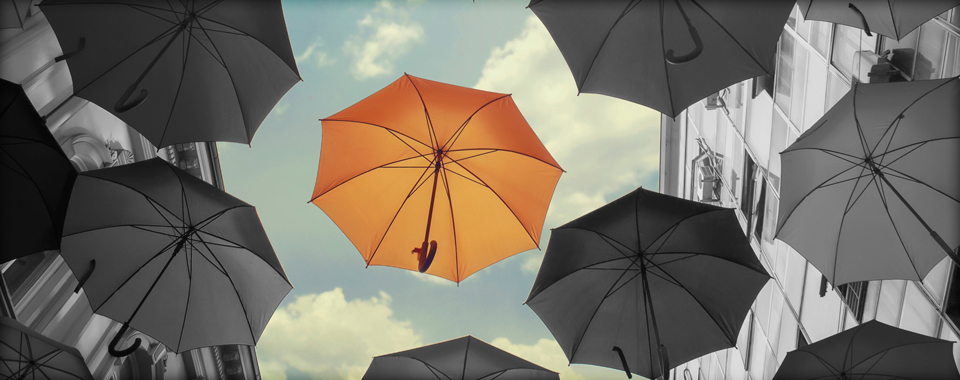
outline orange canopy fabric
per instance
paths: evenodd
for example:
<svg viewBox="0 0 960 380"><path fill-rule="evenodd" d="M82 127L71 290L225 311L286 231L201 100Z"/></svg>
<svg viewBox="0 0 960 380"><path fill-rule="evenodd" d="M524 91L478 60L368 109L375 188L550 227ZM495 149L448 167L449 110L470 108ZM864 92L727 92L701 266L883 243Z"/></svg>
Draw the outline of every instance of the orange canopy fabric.
<svg viewBox="0 0 960 380"><path fill-rule="evenodd" d="M387 87L346 109L322 121L323 134L317 181L311 200L331 218L358 249L368 264L418 270L418 258L411 250L427 240L437 240L436 256L426 273L458 282L485 267L510 256L538 246L546 211L562 170L523 118L510 95L477 90L404 75Z"/></svg>

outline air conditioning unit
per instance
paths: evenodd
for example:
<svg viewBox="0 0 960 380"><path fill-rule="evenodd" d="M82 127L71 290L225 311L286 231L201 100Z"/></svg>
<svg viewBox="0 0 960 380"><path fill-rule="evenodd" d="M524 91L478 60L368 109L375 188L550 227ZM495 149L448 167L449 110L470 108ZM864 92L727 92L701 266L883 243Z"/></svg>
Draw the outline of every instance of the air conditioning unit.
<svg viewBox="0 0 960 380"><path fill-rule="evenodd" d="M709 110L714 110L718 108L719 106L719 93L720 92L709 95L706 99L706 109Z"/></svg>
<svg viewBox="0 0 960 380"><path fill-rule="evenodd" d="M696 193L701 202L720 202L718 190L720 186L720 179L715 174L712 168L705 166L700 166L696 176Z"/></svg>

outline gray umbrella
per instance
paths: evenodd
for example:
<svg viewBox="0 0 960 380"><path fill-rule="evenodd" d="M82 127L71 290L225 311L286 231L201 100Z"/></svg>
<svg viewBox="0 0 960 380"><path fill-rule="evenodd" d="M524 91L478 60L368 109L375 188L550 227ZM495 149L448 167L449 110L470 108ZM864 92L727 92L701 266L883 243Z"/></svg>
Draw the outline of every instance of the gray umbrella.
<svg viewBox="0 0 960 380"><path fill-rule="evenodd" d="M81 354L76 348L68 346L44 336L15 320L10 318L0 316L0 378L16 380L58 380L63 379L94 380Z"/></svg>
<svg viewBox="0 0 960 380"><path fill-rule="evenodd" d="M798 0L797 4L806 19L823 21L851 26L863 29L869 37L872 31L894 39L899 40L924 23L953 7L960 6L960 0L889 0L885 1L869 0Z"/></svg>
<svg viewBox="0 0 960 380"><path fill-rule="evenodd" d="M751 248L733 210L686 200L641 189L637 190L553 230L543 262L526 303L541 319L555 337L571 363L590 364L625 370L651 379L669 375L670 363L682 363L720 349L733 347L750 306L769 277Z"/></svg>
<svg viewBox="0 0 960 380"><path fill-rule="evenodd" d="M919 380L960 380L960 376L952 352L954 342L909 332L874 320L788 353L776 374L774 380Z"/></svg>
<svg viewBox="0 0 960 380"><path fill-rule="evenodd" d="M51 25L65 54L56 60L67 60L76 95L99 105L133 127L158 147L181 143L203 141L224 141L249 143L263 120L279 100L300 78L287 34L280 0L202 0L180 1L132 0L44 0L40 7Z"/></svg>
<svg viewBox="0 0 960 380"><path fill-rule="evenodd" d="M570 0L532 0L528 7L538 16L552 36L572 72L580 92L607 95L637 103L674 117L690 105L726 87L746 79L773 73L778 39L795 1L790 0L740 1L718 0L616 0L594 1Z"/></svg>
<svg viewBox="0 0 960 380"><path fill-rule="evenodd" d="M454 380L559 380L558 374L499 349L472 336L466 336L457 339L390 354L375 357L362 380L433 380L437 379Z"/></svg>
<svg viewBox="0 0 960 380"><path fill-rule="evenodd" d="M783 173L777 237L790 245L815 266L835 285L858 281L886 279L905 279L919 281L948 254L957 260L954 250L960 242L960 77L939 80L870 84L854 84L853 88L811 128L781 154Z"/></svg>
<svg viewBox="0 0 960 380"><path fill-rule="evenodd" d="M155 159L132 164L82 173L77 178L64 226L61 255L77 276L94 312L125 323L110 346L111 353L117 356L131 353L139 343L121 351L115 348L126 329L132 327L158 340L175 352L213 345L236 344L254 345L280 302L292 288L264 231L254 207L159 159Z"/></svg>

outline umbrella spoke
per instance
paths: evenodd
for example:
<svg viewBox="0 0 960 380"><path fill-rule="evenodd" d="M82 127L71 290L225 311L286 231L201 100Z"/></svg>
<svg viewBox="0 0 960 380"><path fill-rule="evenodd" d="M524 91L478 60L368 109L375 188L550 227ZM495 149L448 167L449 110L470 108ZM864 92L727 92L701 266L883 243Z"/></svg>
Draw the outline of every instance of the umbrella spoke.
<svg viewBox="0 0 960 380"><path fill-rule="evenodd" d="M429 145L398 131L392 129L385 126L380 125L362 121L351 120L343 119L338 119L326 118L324 119L320 119L320 121L325 121L346 122L362 124L380 128L384 129L393 134L398 134L422 145L430 150L432 156L433 147ZM412 150L421 155L419 151L411 147ZM404 143L406 141L400 140Z"/></svg>
<svg viewBox="0 0 960 380"><path fill-rule="evenodd" d="M587 79L592 70L594 64L605 46L608 39L613 30L624 16L637 6L643 0L631 0L626 6L610 27L597 49L586 70L583 79L580 83L577 83L578 91L578 95L580 90L586 82ZM662 38L662 13L661 11L661 40Z"/></svg>
<svg viewBox="0 0 960 380"><path fill-rule="evenodd" d="M103 72L92 79L84 86L74 90L74 94L78 94L84 90L89 86L96 82L104 76L112 71L132 57L148 47L164 39L177 33L177 30L180 24L174 24L168 29L162 32L152 39L148 41L142 46L133 51L125 57L119 60L112 66L108 68Z"/></svg>
<svg viewBox="0 0 960 380"><path fill-rule="evenodd" d="M433 174L429 174L434 167L430 167L423 171L420 176L399 206L394 214L370 257L366 262L368 267L379 250L380 247L393 224L396 220L406 203L418 189L430 179L432 175L436 175L435 170ZM435 163L435 159L431 160L431 164Z"/></svg>
<svg viewBox="0 0 960 380"><path fill-rule="evenodd" d="M550 163L538 158L522 152L511 150L506 149L480 148L470 148L468 149L457 149L447 151L449 152L454 152L477 151L489 151L485 153L502 152L512 153L516 154L531 158L544 163L553 167L557 167ZM468 157L469 158L477 157L483 154L479 154L474 156ZM454 162L465 160L466 159L452 160Z"/></svg>
<svg viewBox="0 0 960 380"><path fill-rule="evenodd" d="M444 151L449 151L453 146L457 139L458 139L474 116L489 105L500 100L512 96L509 94L505 94L488 102L481 106L470 115L454 133L447 142L446 141L440 149Z"/></svg>
<svg viewBox="0 0 960 380"><path fill-rule="evenodd" d="M613 290L628 271L623 271L611 285L605 294L597 304L596 308L587 322L584 326L579 335L571 350L570 356L570 360L572 363L573 358L576 354L578 348L586 334L600 308L607 299ZM640 256L638 254L637 258L631 259L632 263L628 267L635 265Z"/></svg>
<svg viewBox="0 0 960 380"><path fill-rule="evenodd" d="M887 167L882 168L887 170L884 174L890 176L900 179L916 183L924 186L956 202L960 203L960 199L955 198L939 189L936 188L926 183L907 174L891 168Z"/></svg>
<svg viewBox="0 0 960 380"><path fill-rule="evenodd" d="M442 172L444 187L447 197L450 210L451 218L450 217L453 234L454 255L457 269L456 281L459 285L460 279L459 254L456 229L456 220L453 208L452 198L448 178L446 174L447 170L444 170L439 173L435 173L434 175L440 175Z"/></svg>
<svg viewBox="0 0 960 380"><path fill-rule="evenodd" d="M463 178L464 179L484 187L490 188L487 185L471 178L470 178L463 174L457 172L451 169L444 167L444 171L445 173L447 172L452 173Z"/></svg>
<svg viewBox="0 0 960 380"><path fill-rule="evenodd" d="M419 89L413 81L408 74L404 73L404 77L406 77L417 93L419 99L423 107L428 135L431 141L430 146L432 148L439 146L439 142L430 117L429 112L421 94Z"/></svg>
<svg viewBox="0 0 960 380"><path fill-rule="evenodd" d="M223 273L230 282L231 286L236 294L237 298L245 317L248 315L247 309L234 281L232 276L226 271L226 267L222 263L213 251L208 247L206 247L210 253L211 256L216 262L220 267L224 269ZM252 326L250 326L249 319L245 318L246 323L245 324L248 328L251 338L255 340L256 335L253 330ZM201 237L201 243L205 244ZM185 317L186 319L186 312Z"/></svg>
<svg viewBox="0 0 960 380"><path fill-rule="evenodd" d="M456 164L482 183L482 185L488 188L492 193L498 197L503 205L508 209L522 227L523 223L519 217L513 209L503 198L496 190L491 187L477 175L467 168L458 162L454 161ZM534 236L525 228L523 229L539 249L539 244Z"/></svg>
<svg viewBox="0 0 960 380"><path fill-rule="evenodd" d="M318 195L310 200L311 202L339 187L363 175L371 172L377 169L386 168L398 168L396 167L391 167L391 165L419 157L427 157L423 155L419 155L417 156L413 156L390 162L371 168L354 176L327 190L322 194ZM411 194L417 190L422 183L419 182L422 179L424 184L429 177L426 178L422 177L428 171L434 169L434 160L430 160L429 164L425 167L420 167L425 169L423 175L422 173L415 188L411 190ZM410 168L416 168L415 166Z"/></svg>
<svg viewBox="0 0 960 380"><path fill-rule="evenodd" d="M879 193L884 210L895 232L903 250L903 252L909 252L904 242L901 234L891 215L886 195L882 187L879 183L875 183ZM912 256L906 253L906 258L910 261L911 267L918 277L922 279L923 277L919 272Z"/></svg>

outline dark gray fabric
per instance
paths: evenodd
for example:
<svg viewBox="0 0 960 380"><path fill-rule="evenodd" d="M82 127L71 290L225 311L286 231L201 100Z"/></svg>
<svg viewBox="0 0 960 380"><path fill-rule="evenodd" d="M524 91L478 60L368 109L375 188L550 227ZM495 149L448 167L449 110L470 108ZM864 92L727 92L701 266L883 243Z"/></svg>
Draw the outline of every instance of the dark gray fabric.
<svg viewBox="0 0 960 380"><path fill-rule="evenodd" d="M690 105L721 89L748 78L774 73L777 42L794 3L788 0L718 1L702 0L620 0L598 1L564 0L533 0L528 6L540 19L553 37L571 70L580 92L608 95L640 104L674 117ZM692 36L677 4L683 9L702 41L703 49L699 57L682 64L670 64L665 59L667 52L674 49L674 55L682 55L695 50Z"/></svg>
<svg viewBox="0 0 960 380"><path fill-rule="evenodd" d="M7 379L56 380L67 379L94 380L81 354L76 348L65 345L44 336L13 319L0 316L0 364L0 377ZM30 367L30 361L34 361L38 365Z"/></svg>
<svg viewBox="0 0 960 380"><path fill-rule="evenodd" d="M823 340L788 353L774 378L776 380L851 379L876 380L905 379L954 380L960 378L952 353L954 342L939 339L914 333L890 326L874 320L834 335Z"/></svg>
<svg viewBox="0 0 960 380"><path fill-rule="evenodd" d="M466 336L457 339L381 356L375 357L362 380L414 380L418 379L429 380L434 379L455 380L490 380L559 379L558 374L508 353L471 336Z"/></svg>
<svg viewBox="0 0 960 380"><path fill-rule="evenodd" d="M280 1L254 0L192 1L188 3L199 16L180 34L177 26L189 11L178 2L139 1L63 0L46 0L40 6L52 26L65 53L78 51L80 38L85 38L85 48L67 59L76 95L93 102L116 115L159 147L179 143L205 141L225 141L249 143L262 121L283 95L300 79L288 38ZM117 112L115 106L128 87L134 83L162 51L160 57L133 94L132 100L145 88L149 94L142 104L126 112ZM171 41L167 51L162 50Z"/></svg>
<svg viewBox="0 0 960 380"><path fill-rule="evenodd" d="M3 80L0 84L0 263L45 250L59 250L63 224L71 189L77 174L20 85Z"/></svg>
<svg viewBox="0 0 960 380"><path fill-rule="evenodd" d="M954 7L960 6L960 0L889 0L885 1L869 0L798 0L797 4L806 19L824 21L851 26L857 28L864 29L863 21L864 17L871 31L898 40L905 36L925 22ZM851 3L863 14L863 19L857 12L850 8Z"/></svg>
<svg viewBox="0 0 960 380"><path fill-rule="evenodd" d="M162 342L175 352L212 345L233 344L255 344L277 306L292 288L261 225L254 208L156 157L148 161L83 173L77 179L65 224L61 255L79 279L90 271L90 260L96 260L96 268L82 287L94 311L121 322L130 320L130 326ZM175 252L177 244L192 225L196 229L180 252Z"/></svg>
<svg viewBox="0 0 960 380"><path fill-rule="evenodd" d="M32 0L3 0L0 4L0 28L23 28L23 22L27 14L32 3Z"/></svg>
<svg viewBox="0 0 960 380"><path fill-rule="evenodd" d="M835 285L858 281L886 279L905 279L919 281L947 255L893 191L891 184L951 248L960 245L960 168L960 78L938 80L875 84L857 84L811 128L781 154L783 176L776 237L790 245L815 266ZM887 181L869 169L868 156L875 162Z"/></svg>
<svg viewBox="0 0 960 380"><path fill-rule="evenodd" d="M624 368L613 346L622 348L631 372L650 378L660 376L658 365L651 365L657 358L652 322L644 300L644 286L640 272L640 260L647 260L648 285L661 343L666 345L671 364L676 365L717 350L733 346L750 306L758 293L770 277L753 252L737 221L734 210L695 202L638 189L602 207L553 230L543 262L526 304L534 310L555 337L572 363L591 364L620 369Z"/></svg>

